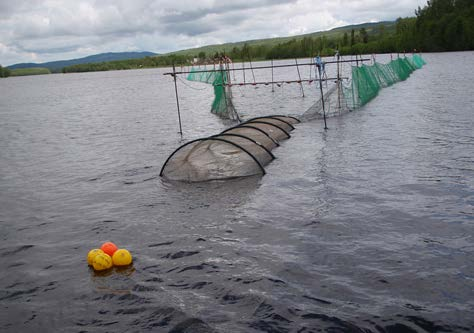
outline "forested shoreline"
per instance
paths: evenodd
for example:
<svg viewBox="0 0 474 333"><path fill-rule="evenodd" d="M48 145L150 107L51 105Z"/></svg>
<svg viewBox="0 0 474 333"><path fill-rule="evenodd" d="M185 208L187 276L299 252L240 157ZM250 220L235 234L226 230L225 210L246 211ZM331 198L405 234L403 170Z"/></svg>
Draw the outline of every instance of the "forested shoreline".
<svg viewBox="0 0 474 333"><path fill-rule="evenodd" d="M224 55L230 58L235 62L253 60L287 59L319 56L333 56L337 50L341 55L358 54L420 52L434 52L474 50L474 0L430 0L423 8L419 7L415 11L415 17L398 18L393 26L388 27L384 24L368 28L353 29L328 36L323 34L319 37L303 36L297 36L288 41L276 44L262 40L261 43L245 44L241 47L234 47L228 50L223 49L211 52L200 51L193 55L192 50L178 52L171 54L126 60L83 64L68 66L62 69L62 73L116 70L161 67L167 67L173 65L190 65L196 58L201 63L212 63L215 59ZM8 76L12 71L0 67L0 76Z"/></svg>

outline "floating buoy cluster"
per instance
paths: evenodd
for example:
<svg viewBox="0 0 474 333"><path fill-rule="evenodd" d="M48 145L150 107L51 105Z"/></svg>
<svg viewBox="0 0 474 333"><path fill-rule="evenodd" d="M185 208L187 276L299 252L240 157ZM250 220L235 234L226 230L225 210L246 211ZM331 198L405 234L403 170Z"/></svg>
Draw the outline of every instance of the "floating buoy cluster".
<svg viewBox="0 0 474 333"><path fill-rule="evenodd" d="M100 248L90 250L87 256L87 261L90 266L92 266L95 271L103 271L111 268L114 266L121 266L121 267L130 265L132 262L132 255L128 250L124 249L119 249L114 243L110 242L104 242Z"/></svg>

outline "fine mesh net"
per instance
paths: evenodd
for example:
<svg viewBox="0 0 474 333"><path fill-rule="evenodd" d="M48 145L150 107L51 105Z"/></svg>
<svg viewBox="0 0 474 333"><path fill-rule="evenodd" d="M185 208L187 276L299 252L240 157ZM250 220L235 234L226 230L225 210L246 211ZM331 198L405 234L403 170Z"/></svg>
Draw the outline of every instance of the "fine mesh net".
<svg viewBox="0 0 474 333"><path fill-rule="evenodd" d="M252 139L258 143L264 145L267 149L271 150L278 146L278 143L274 140L265 132L257 128L249 126L242 125L234 128L228 129L222 133L236 134L243 135Z"/></svg>
<svg viewBox="0 0 474 333"><path fill-rule="evenodd" d="M207 83L213 85L214 91L214 100L211 108L211 112L216 114L223 118L238 120L238 116L232 101L230 87L227 86L228 80L228 72L221 66L220 70L216 70L208 71L193 67L187 77L187 80Z"/></svg>
<svg viewBox="0 0 474 333"><path fill-rule="evenodd" d="M291 123L285 121L281 119L273 117L271 118L265 117L262 117L258 118L254 118L246 122L249 123L253 121L268 123L275 125L287 132L291 132L294 128Z"/></svg>
<svg viewBox="0 0 474 333"><path fill-rule="evenodd" d="M249 120L235 127L228 129L217 135L206 138L194 140L183 145L171 154L163 166L160 175L170 180L174 180L194 182L223 179L261 174L265 173L264 166L274 159L271 150L277 146L279 141L289 138L288 132L295 128L290 124L298 122L296 118L281 116L269 116Z"/></svg>
<svg viewBox="0 0 474 333"><path fill-rule="evenodd" d="M406 80L413 71L422 67L426 63L420 56L415 54L412 58L405 57L396 59L386 64L375 63L374 65L363 65L359 67L352 67L352 79L349 85L343 85L343 93L347 107L352 110L363 106L375 97L382 88L390 86L397 82Z"/></svg>
<svg viewBox="0 0 474 333"><path fill-rule="evenodd" d="M323 111L327 117L339 115L361 107L377 96L379 91L383 88L390 86L400 81L406 80L412 72L426 64L420 55L415 54L410 58L408 57L398 58L386 64L376 62L372 65L353 66L351 69L352 78L346 85L339 81L327 88L324 94L324 109L323 106L323 98L321 98L314 104L300 117L302 121L306 121L323 117Z"/></svg>
<svg viewBox="0 0 474 333"><path fill-rule="evenodd" d="M282 128L270 123L268 123L262 120L253 120L245 123L249 125L250 126L255 127L260 129L267 133L272 139L278 142L279 141L287 139L290 137L288 133L284 130Z"/></svg>
<svg viewBox="0 0 474 333"><path fill-rule="evenodd" d="M296 118L288 116L280 116L276 115L278 116L273 116L270 118L282 120L285 121L285 122L293 125L294 124L301 123L299 122L301 121Z"/></svg>
<svg viewBox="0 0 474 333"><path fill-rule="evenodd" d="M331 86L324 94L324 109L327 117L337 115L342 112L345 108L345 101L342 96L341 89L338 89L338 84L341 88L341 84L340 82ZM307 121L323 117L323 98L321 98L304 112L300 117L302 121Z"/></svg>
<svg viewBox="0 0 474 333"><path fill-rule="evenodd" d="M258 161L262 166L268 164L274 157L272 153L264 146L249 138L235 134L229 133L222 133L215 138L221 138L227 141L232 142L243 148L252 154Z"/></svg>
<svg viewBox="0 0 474 333"><path fill-rule="evenodd" d="M247 153L237 146L233 145L228 142L215 139L204 139L192 143L178 150L167 163L162 173L167 179L174 180L198 182L202 181L253 175L263 173L262 169L256 161Z"/></svg>
<svg viewBox="0 0 474 333"><path fill-rule="evenodd" d="M423 58L419 55L418 54L414 54L412 60L417 69L419 69L423 67L426 63Z"/></svg>

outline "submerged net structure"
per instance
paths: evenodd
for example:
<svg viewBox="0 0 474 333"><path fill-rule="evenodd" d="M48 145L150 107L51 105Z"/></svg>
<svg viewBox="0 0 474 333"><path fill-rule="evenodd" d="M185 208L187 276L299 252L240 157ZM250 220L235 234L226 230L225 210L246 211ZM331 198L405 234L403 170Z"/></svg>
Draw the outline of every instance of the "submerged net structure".
<svg viewBox="0 0 474 333"><path fill-rule="evenodd" d="M160 176L170 180L194 182L213 180L218 180L262 174L265 174L264 166L275 158L271 150L279 145L280 141L290 138L290 132L294 129L293 124L299 123L299 120L293 117L276 115L254 118L226 130L216 135L194 140L184 144L173 152L168 158L161 169Z"/></svg>
<svg viewBox="0 0 474 333"><path fill-rule="evenodd" d="M351 110L353 110L361 107L377 96L378 92L383 88L390 86L397 82L406 80L412 72L426 64L420 55L414 54L412 58L406 57L395 59L386 64L382 64L376 62L372 65L352 66L352 79L348 85L342 85L343 93L347 107Z"/></svg>
<svg viewBox="0 0 474 333"><path fill-rule="evenodd" d="M345 84L343 80L337 79L334 84L326 89L322 97L307 110L303 114L300 118L303 121L308 121L314 119L321 118L324 112L327 117L340 115L363 106L376 97L381 89L392 85L395 83L406 80L412 72L423 67L426 63L420 55L414 53L413 57L404 57L393 60L386 64L375 62L371 65L351 66L351 79Z"/></svg>
<svg viewBox="0 0 474 333"><path fill-rule="evenodd" d="M327 117L330 117L338 115L348 108L345 106L345 100L342 96L341 81L337 81L336 84L326 88L324 93L322 97L318 99L315 103L302 114L299 119L304 122L324 117L323 116L323 111ZM322 105L324 100L324 106Z"/></svg>
<svg viewBox="0 0 474 333"><path fill-rule="evenodd" d="M187 77L187 80L207 83L213 85L214 91L214 100L211 108L211 112L216 114L223 118L238 120L239 118L232 101L232 93L230 89L227 85L229 81L228 71L224 69L222 63L219 70L208 71L193 67Z"/></svg>
<svg viewBox="0 0 474 333"><path fill-rule="evenodd" d="M222 117L241 121L233 105L231 86L258 85L273 85L280 86L284 83L299 83L304 97L302 82L318 82L320 97L299 119L305 121L320 117L324 119L324 126L327 130L326 117L338 115L361 107L374 98L382 88L390 86L397 82L406 80L413 71L422 67L426 63L419 55L394 59L385 65L374 61L371 66L362 63L371 59L356 59L357 66L350 67L352 78L344 85L344 81L350 78L342 76L341 64L355 62L351 60L342 60L337 54L337 61L323 62L318 56L313 63L300 64L307 66L315 66L315 78L302 79L295 59L295 65L298 71L298 80L277 81L273 79L273 68L294 66L287 64L257 67L253 69L272 68L272 80L260 82L245 83L245 70L243 66L244 83L231 83L228 64L219 63L219 68L210 70L193 67L189 72L176 72L173 66L173 73L164 73L174 77L176 95L179 117L179 107L176 80L176 74L188 74L187 80L201 82L213 85L215 95L211 111ZM294 129L293 125L301 121L288 115L274 115L253 118L228 129L218 134L187 142L173 152L164 163L159 175L169 180L195 182L227 179L261 174L265 174L264 166L274 159L271 150L279 145L280 141L290 138L290 132ZM337 64L336 77L327 77L324 66L331 63Z"/></svg>

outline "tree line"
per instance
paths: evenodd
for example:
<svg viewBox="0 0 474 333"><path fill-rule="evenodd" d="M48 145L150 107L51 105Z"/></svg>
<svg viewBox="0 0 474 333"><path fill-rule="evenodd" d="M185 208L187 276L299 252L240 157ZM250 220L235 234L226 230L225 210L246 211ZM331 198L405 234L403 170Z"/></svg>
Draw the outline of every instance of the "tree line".
<svg viewBox="0 0 474 333"><path fill-rule="evenodd" d="M0 65L0 77L2 78L9 77L11 75L11 71L7 68L5 68Z"/></svg>
<svg viewBox="0 0 474 333"><path fill-rule="evenodd" d="M78 64L65 67L62 70L63 73L78 72L101 71L134 69L160 67L168 67L174 64L185 64L189 62L189 56L171 55L165 56L155 56L151 57L149 56L139 59L122 60L98 63Z"/></svg>
<svg viewBox="0 0 474 333"><path fill-rule="evenodd" d="M429 0L423 8L419 7L415 10L415 17L403 18L398 18L393 26L388 27L383 24L376 26L353 29L336 34L316 36L296 37L288 41L277 44L265 43L253 45L245 44L241 47L234 47L230 50L213 51L209 54L203 51L193 55L174 54L126 60L68 66L62 69L63 73L146 68L155 67L168 67L174 64L179 65L189 65L196 59L202 63L211 63L225 56L229 57L234 61L285 59L311 57L318 55L323 56L333 56L337 49L342 55L355 54L388 53L400 53L417 51L428 52L453 51L474 50L474 0ZM8 71L1 69L0 76L8 75Z"/></svg>

